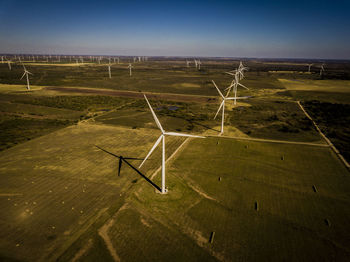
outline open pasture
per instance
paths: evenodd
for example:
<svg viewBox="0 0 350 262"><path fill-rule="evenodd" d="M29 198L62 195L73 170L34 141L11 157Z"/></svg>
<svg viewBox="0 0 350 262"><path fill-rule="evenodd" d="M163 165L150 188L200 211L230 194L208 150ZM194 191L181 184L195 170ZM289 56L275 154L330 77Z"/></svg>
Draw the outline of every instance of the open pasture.
<svg viewBox="0 0 350 262"><path fill-rule="evenodd" d="M282 79L278 79L283 85L287 90L292 90L313 91L327 92L344 93L350 93L350 81L340 80L321 80L323 81L317 80L294 80Z"/></svg>
<svg viewBox="0 0 350 262"><path fill-rule="evenodd" d="M144 182L140 183L131 197L127 200L129 204L119 211L109 234L122 261L138 261L142 256L144 260L152 260L156 257L160 260L178 256L185 256L184 260L191 259L192 254L186 251L191 244L176 244L179 238L195 243L201 248L199 257L204 255L209 259L232 261L240 260L249 261L263 260L276 261L287 259L291 261L330 260L345 261L350 255L348 235L350 212L349 204L350 200L348 189L350 182L347 171L329 148L309 146L301 146L242 141L220 138L208 138L204 140L191 140L177 158L170 163L167 179L169 194L162 196L154 193L151 188L143 186ZM160 250L156 248L163 237L167 247ZM213 244L209 242L212 232L216 232ZM134 227L128 227L128 219L133 220ZM131 257L125 250L133 250ZM130 244L125 248L124 238ZM146 234L150 230L156 234ZM173 254L178 249L179 255ZM159 175L154 180L159 181Z"/></svg>
<svg viewBox="0 0 350 262"><path fill-rule="evenodd" d="M30 83L39 86L58 86L81 87L87 87L122 90L164 93L189 94L208 96L216 95L216 91L211 82L214 79L220 87L228 87L231 77L225 71L233 70L237 63L232 61L231 63L214 65L209 63L200 70L196 70L193 66L187 68L184 61L165 61L163 62L153 62L135 63L132 77L129 76L129 72L127 68L128 63L114 64L111 66L112 78L108 79L108 69L107 64L90 64L86 66L72 67L44 66L28 65L27 69L34 74L30 76ZM272 78L264 74L258 74L255 72L248 72L243 82L253 89L268 89L283 88L276 78ZM23 73L23 67L18 64L14 65L12 70L9 71L6 64L0 65L0 70L1 74L0 79L0 83L19 85L26 82L19 79Z"/></svg>
<svg viewBox="0 0 350 262"><path fill-rule="evenodd" d="M77 126L69 127L1 152L0 169L1 176L0 201L1 209L7 211L1 215L1 259L9 257L21 260L43 261L52 260L58 257L95 221L107 210L113 208L120 198L120 193L126 193L137 180L145 179L124 163L121 170L120 176L118 176L118 163L119 159L109 153L122 155L126 157L142 157L148 147L157 137L151 132L96 125L81 124ZM157 169L160 161L160 154L156 151L145 167L150 171ZM169 154L181 143L181 139L169 139L168 148ZM132 165L138 166L141 161L129 160ZM154 190L154 186L148 182L148 186Z"/></svg>

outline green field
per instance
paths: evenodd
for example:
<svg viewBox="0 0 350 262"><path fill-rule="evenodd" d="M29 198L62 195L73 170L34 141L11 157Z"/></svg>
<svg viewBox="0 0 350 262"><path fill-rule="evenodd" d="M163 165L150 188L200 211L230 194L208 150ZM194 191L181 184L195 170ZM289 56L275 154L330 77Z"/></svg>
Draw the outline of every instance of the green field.
<svg viewBox="0 0 350 262"><path fill-rule="evenodd" d="M229 60L203 60L201 71L186 67L185 61L160 59L134 64L133 76L129 77L127 68L128 58L123 58L120 64L112 65L112 79L109 79L106 64L87 63L80 66L66 61L59 63L27 63L27 69L35 74L31 76L32 90L26 91L25 82L19 79L23 70L20 64L13 64L11 72L5 64L0 64L0 206L3 211L0 216L0 261L7 261L282 261L348 261L350 257L349 225L350 213L350 173L318 132L296 102L299 101L324 133L349 161L349 141L348 132L350 89L348 78L349 67L330 63L324 76L320 77L316 68L309 74L297 73L307 70L305 63L268 62L251 60L245 63L251 68L242 81L250 90L239 89L238 96L252 96L234 105L231 100L225 105L225 133L219 137L221 116L213 120L221 100L210 80L215 80L221 90L228 86L231 78L224 72L235 68L239 61ZM166 138L167 175L166 184L169 191L166 195L157 194L160 184L161 147L157 148L140 170L139 165L160 134L147 105L139 91L146 92L164 130L204 135L205 139ZM122 163L120 177L118 170L119 155L138 159Z"/></svg>

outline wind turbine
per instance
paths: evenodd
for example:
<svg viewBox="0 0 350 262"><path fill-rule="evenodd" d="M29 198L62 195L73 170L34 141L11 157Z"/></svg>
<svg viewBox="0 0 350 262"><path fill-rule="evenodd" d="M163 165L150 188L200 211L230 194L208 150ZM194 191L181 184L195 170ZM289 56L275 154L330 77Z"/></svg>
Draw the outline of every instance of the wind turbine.
<svg viewBox="0 0 350 262"><path fill-rule="evenodd" d="M321 77L324 71L325 71L324 68L324 64L322 64L320 70L320 75Z"/></svg>
<svg viewBox="0 0 350 262"><path fill-rule="evenodd" d="M220 135L223 134L224 130L224 120L225 104L226 100L230 100L245 99L249 97L228 97L229 91L226 96L223 96L222 92L219 89L213 79L212 82L217 90L222 99L222 101L217 112L214 117L215 120L218 114L222 107L222 113L221 130ZM231 84L229 88L233 87L232 86L232 84Z"/></svg>
<svg viewBox="0 0 350 262"><path fill-rule="evenodd" d="M128 65L130 77L132 76L132 69L133 67L131 63L128 64L130 65Z"/></svg>
<svg viewBox="0 0 350 262"><path fill-rule="evenodd" d="M12 69L11 66L11 61L9 60L7 60L8 66L10 71Z"/></svg>
<svg viewBox="0 0 350 262"><path fill-rule="evenodd" d="M169 132L165 132L160 123L151 106L145 94L144 97L150 109L154 119L158 127L161 131L162 133L147 155L143 161L140 165L139 168L141 168L144 163L152 153L157 146L162 140L162 181L161 194L165 194L167 191L165 187L165 136L173 136L190 137L203 138L205 137L194 135L185 134L181 133Z"/></svg>
<svg viewBox="0 0 350 262"><path fill-rule="evenodd" d="M225 92L228 88L229 90L227 94L227 96L230 92L232 87L234 87L235 98L238 98L237 97L237 92L238 86L240 86L248 90L250 89L247 87L240 83L239 84L240 78L240 70L234 70L237 71L233 74L232 72L226 72L226 73L234 76L236 78L232 80L231 84L227 89L226 87ZM236 99L234 101L234 105L236 105Z"/></svg>
<svg viewBox="0 0 350 262"><path fill-rule="evenodd" d="M198 65L198 62L195 58L194 61L196 69L197 69Z"/></svg>
<svg viewBox="0 0 350 262"><path fill-rule="evenodd" d="M189 67L190 63L190 61L186 60L187 69Z"/></svg>
<svg viewBox="0 0 350 262"><path fill-rule="evenodd" d="M311 68L311 66L314 64L308 64L308 72L310 72Z"/></svg>
<svg viewBox="0 0 350 262"><path fill-rule="evenodd" d="M27 70L26 69L24 65L23 64L24 69L24 73L20 79L21 79L25 76L26 76L27 84L27 90L30 90L29 76L27 75L31 74L32 76L32 73L31 73Z"/></svg>
<svg viewBox="0 0 350 262"><path fill-rule="evenodd" d="M1 56L2 63L4 63L4 56Z"/></svg>
<svg viewBox="0 0 350 262"><path fill-rule="evenodd" d="M200 70L201 62L200 60L197 61L198 69L199 70Z"/></svg>
<svg viewBox="0 0 350 262"><path fill-rule="evenodd" d="M111 80L111 64L108 64L109 79L110 78Z"/></svg>

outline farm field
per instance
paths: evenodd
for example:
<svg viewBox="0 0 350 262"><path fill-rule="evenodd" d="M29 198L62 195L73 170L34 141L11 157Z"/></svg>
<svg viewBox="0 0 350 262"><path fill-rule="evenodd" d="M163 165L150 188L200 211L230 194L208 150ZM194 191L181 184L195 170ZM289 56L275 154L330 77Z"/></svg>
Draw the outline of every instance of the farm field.
<svg viewBox="0 0 350 262"><path fill-rule="evenodd" d="M146 260L158 259L163 260L176 256L172 253L183 246L182 256L191 245L176 242L180 237L195 243L202 248L201 254L205 253L208 259L231 261L241 260L255 261L262 257L271 262L286 259L293 261L320 260L331 260L344 261L349 255L348 225L347 220L350 216L348 187L350 182L346 169L328 148L306 146L282 145L217 138L208 138L204 140L199 139L190 141L180 155L173 161L168 169L167 181L169 192L166 196L160 197L150 188L139 184L135 192L129 199L130 203L117 213L114 224L110 230L110 236L122 261L137 261L142 258ZM209 243L211 232L216 232L213 244ZM130 219L136 225L136 229L125 222ZM157 249L162 242L166 248ZM124 241L119 245L121 239L126 239L127 247ZM142 232L143 238L139 238L138 232ZM188 254L185 260L191 259L191 254ZM155 234L146 233L150 231Z"/></svg>
<svg viewBox="0 0 350 262"><path fill-rule="evenodd" d="M1 152L0 169L1 186L0 193L1 208L7 212L1 214L1 259L10 258L15 254L13 258L21 260L43 261L55 259L89 227L107 211L113 212L113 208L118 207L122 195L138 180L143 178L124 163L119 177L118 174L118 159L106 152L132 157L141 157L143 152L142 146L149 141L152 142L156 137L151 132L98 125L81 124L76 126L69 127ZM169 139L168 148L170 152L182 141L176 137L173 141ZM149 170L157 168L151 162L146 164ZM135 164L136 160L131 162Z"/></svg>
<svg viewBox="0 0 350 262"><path fill-rule="evenodd" d="M298 101L345 158L349 158L349 114L350 88L347 76L350 69L335 63L330 63L324 76L320 77L316 68L309 74L298 74L307 68L306 63L288 62L245 61L250 68L242 82L250 90L238 89L238 96L249 96L249 99L226 102L224 134L220 137L221 113L213 120L221 100L211 80L223 91L233 78L225 72L238 66L238 60L202 60L201 70L186 66L184 61L165 59L136 63L132 77L128 76L127 64L131 58L123 57L120 64L112 64L112 79L108 78L106 61L102 63L68 64L67 60L59 63L25 62L27 69L33 72L31 91L26 91L23 80L18 80L24 68L14 63L10 72L5 64L0 64L0 206L5 211L0 214L0 261L205 261L255 261L263 259L269 261L347 261L350 256L349 227L347 222L350 217L349 172L319 133L312 122L299 107ZM157 148L141 168L137 168L159 136L160 132L143 97L145 92L164 129L168 131L204 135L206 139L188 139L181 137L166 137L167 170L166 183L169 193L165 195L158 194L160 185L161 147ZM119 156L138 159L122 161L119 177Z"/></svg>

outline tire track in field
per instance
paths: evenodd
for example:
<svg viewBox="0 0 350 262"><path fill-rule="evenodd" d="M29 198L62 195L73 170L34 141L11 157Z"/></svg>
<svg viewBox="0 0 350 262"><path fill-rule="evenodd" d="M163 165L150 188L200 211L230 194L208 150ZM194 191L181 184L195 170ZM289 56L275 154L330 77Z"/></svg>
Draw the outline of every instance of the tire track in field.
<svg viewBox="0 0 350 262"><path fill-rule="evenodd" d="M103 225L98 231L98 233L105 243L110 254L115 262L119 262L121 261L118 255L108 234L109 229L112 227L119 212L127 208L128 206L128 204L126 203L114 214L112 218Z"/></svg>

